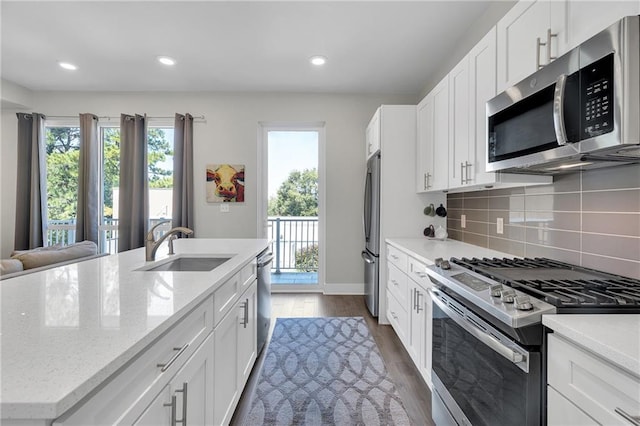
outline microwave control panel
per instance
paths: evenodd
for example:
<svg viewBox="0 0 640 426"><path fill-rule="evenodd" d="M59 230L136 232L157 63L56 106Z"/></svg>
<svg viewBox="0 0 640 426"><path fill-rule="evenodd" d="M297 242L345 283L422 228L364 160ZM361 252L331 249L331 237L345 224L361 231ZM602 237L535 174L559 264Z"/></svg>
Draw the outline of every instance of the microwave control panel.
<svg viewBox="0 0 640 426"><path fill-rule="evenodd" d="M581 140L588 139L594 137L613 131L613 53L585 67L580 70L582 110L582 131Z"/></svg>

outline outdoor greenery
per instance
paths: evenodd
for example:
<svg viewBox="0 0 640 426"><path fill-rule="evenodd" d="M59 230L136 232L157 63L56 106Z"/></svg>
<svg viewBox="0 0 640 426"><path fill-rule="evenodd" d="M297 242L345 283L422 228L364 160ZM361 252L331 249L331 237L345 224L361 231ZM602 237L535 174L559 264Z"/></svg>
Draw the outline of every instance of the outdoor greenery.
<svg viewBox="0 0 640 426"><path fill-rule="evenodd" d="M68 220L76 217L79 161L79 128L71 127L48 127L46 134L48 220ZM155 128L148 128L148 172L150 188L172 188L172 169L163 167L167 157L173 155L172 142L168 140L163 129ZM103 128L103 183L104 217L113 217L113 208L112 189L119 186L120 128Z"/></svg>
<svg viewBox="0 0 640 426"><path fill-rule="evenodd" d="M290 175L280 186L275 197L271 197L268 204L268 216L318 216L318 177L317 168L303 170L302 172L295 170L291 171Z"/></svg>
<svg viewBox="0 0 640 426"><path fill-rule="evenodd" d="M318 269L318 246L319 245L315 244L296 251L296 270L303 272L316 272Z"/></svg>

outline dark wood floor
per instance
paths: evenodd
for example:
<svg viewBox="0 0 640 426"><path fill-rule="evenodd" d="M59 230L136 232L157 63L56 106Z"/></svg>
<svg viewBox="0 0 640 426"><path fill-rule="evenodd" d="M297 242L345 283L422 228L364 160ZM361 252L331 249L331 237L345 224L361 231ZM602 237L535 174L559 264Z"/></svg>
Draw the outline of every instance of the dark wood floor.
<svg viewBox="0 0 640 426"><path fill-rule="evenodd" d="M367 310L362 296L329 296L318 294L280 294L272 294L272 330L277 317L321 317L344 316L360 316L364 317L383 357L387 368L413 424L429 426L434 424L431 418L431 394L429 390L391 326L378 324L376 319L372 317ZM244 419L250 408L250 399L257 382L265 351L263 350L255 365L231 422L231 425L242 425Z"/></svg>

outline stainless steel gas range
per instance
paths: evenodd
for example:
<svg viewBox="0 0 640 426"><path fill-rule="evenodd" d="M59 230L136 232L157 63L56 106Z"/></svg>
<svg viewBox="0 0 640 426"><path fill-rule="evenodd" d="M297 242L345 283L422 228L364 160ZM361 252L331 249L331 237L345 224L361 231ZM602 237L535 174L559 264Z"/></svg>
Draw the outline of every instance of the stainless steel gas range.
<svg viewBox="0 0 640 426"><path fill-rule="evenodd" d="M448 260L436 259L436 265L427 268L427 272L434 285L431 294L433 305L433 384L432 409L434 422L439 425L545 425L545 331L542 325L542 315L556 313L640 313L640 280L619 276L544 258L462 259L452 258Z"/></svg>

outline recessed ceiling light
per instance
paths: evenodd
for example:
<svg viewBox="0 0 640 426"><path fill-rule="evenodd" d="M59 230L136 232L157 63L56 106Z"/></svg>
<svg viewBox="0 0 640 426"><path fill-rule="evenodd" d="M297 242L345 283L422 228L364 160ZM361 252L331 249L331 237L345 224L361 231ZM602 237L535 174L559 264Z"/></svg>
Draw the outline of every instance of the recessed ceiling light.
<svg viewBox="0 0 640 426"><path fill-rule="evenodd" d="M162 64L170 66L175 65L176 62L173 58L165 56L160 56L156 59Z"/></svg>
<svg viewBox="0 0 640 426"><path fill-rule="evenodd" d="M326 62L327 58L323 56L317 55L318 56L313 56L310 58L310 62L314 65L319 66L324 65Z"/></svg>
<svg viewBox="0 0 640 426"><path fill-rule="evenodd" d="M58 62L59 66L67 70L77 70L78 67L76 65L66 62Z"/></svg>

